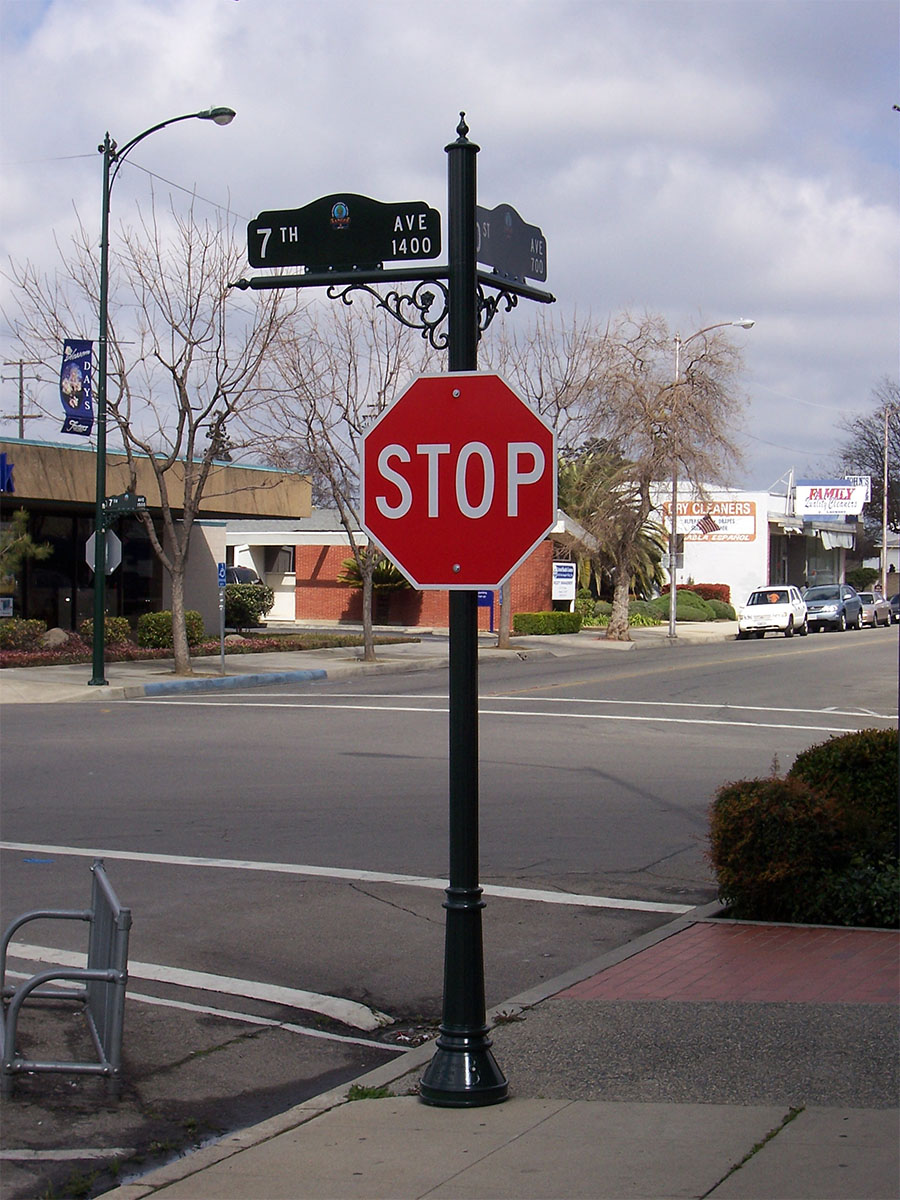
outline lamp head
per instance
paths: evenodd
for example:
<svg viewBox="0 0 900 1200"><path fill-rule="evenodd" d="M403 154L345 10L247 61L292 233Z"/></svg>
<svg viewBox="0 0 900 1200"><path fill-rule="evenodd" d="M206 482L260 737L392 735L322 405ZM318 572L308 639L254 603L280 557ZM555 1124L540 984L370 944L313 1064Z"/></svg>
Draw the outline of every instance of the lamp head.
<svg viewBox="0 0 900 1200"><path fill-rule="evenodd" d="M218 125L226 125L230 123L236 115L235 111L227 107L213 107L196 114L198 118L211 120Z"/></svg>
<svg viewBox="0 0 900 1200"><path fill-rule="evenodd" d="M731 322L732 325L746 330L752 328L755 324L755 320L744 318Z"/></svg>

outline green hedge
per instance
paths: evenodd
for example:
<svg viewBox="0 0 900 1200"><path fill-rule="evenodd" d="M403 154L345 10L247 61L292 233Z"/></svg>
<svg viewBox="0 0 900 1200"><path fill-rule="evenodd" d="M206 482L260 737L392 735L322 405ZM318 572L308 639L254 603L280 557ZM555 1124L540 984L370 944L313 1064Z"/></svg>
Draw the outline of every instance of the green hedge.
<svg viewBox="0 0 900 1200"><path fill-rule="evenodd" d="M709 858L716 873L720 897L735 918L888 927L900 926L900 870L898 866L898 734L896 730L868 730L832 738L799 754L787 776L731 782L719 790L710 812Z"/></svg>
<svg viewBox="0 0 900 1200"><path fill-rule="evenodd" d="M900 820L898 814L898 729L868 729L832 738L815 745L798 755L788 773L788 777L800 779L824 794L840 798L840 805L858 846L865 853L875 856L892 851L895 858L900 837Z"/></svg>
<svg viewBox="0 0 900 1200"><path fill-rule="evenodd" d="M168 648L173 646L172 615L169 610L158 611L140 615L137 624L137 638L139 646L155 648ZM204 627L201 615L193 610L186 610L185 615L186 631L189 645L196 645L204 641Z"/></svg>
<svg viewBox="0 0 900 1200"><path fill-rule="evenodd" d="M525 635L541 635L577 633L582 628L582 615L577 612L555 611L551 612L517 613L513 615L513 633Z"/></svg>
<svg viewBox="0 0 900 1200"><path fill-rule="evenodd" d="M106 616L104 620L104 636L105 644L110 645L120 644L129 641L131 636L131 628L127 618ZM82 639L89 643L93 643L93 619L88 619L81 622L79 629L79 633Z"/></svg>
<svg viewBox="0 0 900 1200"><path fill-rule="evenodd" d="M36 619L6 618L0 621L0 650L28 650L38 645L40 637L47 631L46 621Z"/></svg>
<svg viewBox="0 0 900 1200"><path fill-rule="evenodd" d="M712 605L697 594L685 588L678 588L676 594L676 621L711 621L717 619L716 612ZM650 605L661 618L668 619L670 601L668 593L650 600Z"/></svg>
<svg viewBox="0 0 900 1200"><path fill-rule="evenodd" d="M228 583L224 589L225 625L237 629L251 628L260 624L261 618L267 614L274 605L275 597L273 588L261 583Z"/></svg>

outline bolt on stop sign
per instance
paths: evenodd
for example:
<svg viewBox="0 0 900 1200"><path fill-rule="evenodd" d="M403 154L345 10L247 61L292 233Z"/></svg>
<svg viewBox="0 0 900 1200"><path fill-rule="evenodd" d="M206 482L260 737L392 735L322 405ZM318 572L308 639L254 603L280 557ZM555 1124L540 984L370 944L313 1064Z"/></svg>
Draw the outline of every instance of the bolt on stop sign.
<svg viewBox="0 0 900 1200"><path fill-rule="evenodd" d="M503 379L493 374L455 373L420 377L364 432L361 451L362 526L368 535L418 589L490 589L500 586L540 543L555 524L557 470L554 432Z"/></svg>

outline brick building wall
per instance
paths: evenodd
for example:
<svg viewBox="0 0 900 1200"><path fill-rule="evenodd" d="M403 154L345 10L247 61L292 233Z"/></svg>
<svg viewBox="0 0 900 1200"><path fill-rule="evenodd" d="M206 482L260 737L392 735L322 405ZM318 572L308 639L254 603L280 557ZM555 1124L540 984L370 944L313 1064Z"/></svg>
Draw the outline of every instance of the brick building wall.
<svg viewBox="0 0 900 1200"><path fill-rule="evenodd" d="M362 618L361 591L336 582L344 560L350 555L347 545L296 546L295 559L296 594L295 599L296 620L311 621L317 620L359 623ZM411 589L376 597L375 624L447 628L449 622L449 601L447 591L416 591ZM511 612L551 611L553 544L549 539L539 545L511 578ZM490 609L479 607L479 628L490 628ZM495 626L499 619L499 605L495 600Z"/></svg>

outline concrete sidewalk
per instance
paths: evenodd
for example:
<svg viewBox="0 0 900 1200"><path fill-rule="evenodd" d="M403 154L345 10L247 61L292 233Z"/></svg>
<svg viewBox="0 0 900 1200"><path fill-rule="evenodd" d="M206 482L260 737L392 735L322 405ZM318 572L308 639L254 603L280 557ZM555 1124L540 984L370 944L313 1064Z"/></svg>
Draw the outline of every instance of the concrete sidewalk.
<svg viewBox="0 0 900 1200"><path fill-rule="evenodd" d="M893 1200L900 1192L897 1096L897 936L896 932L759 925L686 917L535 992L514 998L494 1012L494 1053L510 1081L510 1100L490 1107L451 1109L426 1106L414 1096L417 1083L434 1050L429 1043L359 1079L360 1087L390 1089L387 1098L349 1101L346 1087L321 1096L256 1127L241 1131L107 1193L111 1200L137 1200L158 1195L165 1200L405 1200L420 1197L529 1200L706 1197L726 1200Z"/></svg>
<svg viewBox="0 0 900 1200"><path fill-rule="evenodd" d="M144 696L266 686L283 683L341 679L351 676L432 669L446 666L450 654L445 630L378 628L378 636L408 636L411 641L379 646L375 663L363 663L361 647L250 654L226 654L224 675L219 656L193 659L193 676L174 676L172 660L159 659L133 662L110 662L105 665L106 686L89 686L92 670L90 663L3 669L0 673L0 703L103 702ZM676 642L669 642L666 626L632 630L632 642L607 642L602 630L588 629L576 635L514 637L511 650L497 650L495 634L479 634L479 654L482 661L504 657L564 656L618 653L665 646L674 652L697 644L734 639L737 622L717 622L680 625ZM358 628L340 625L333 632L358 633ZM290 626L291 631L300 631L302 627Z"/></svg>

